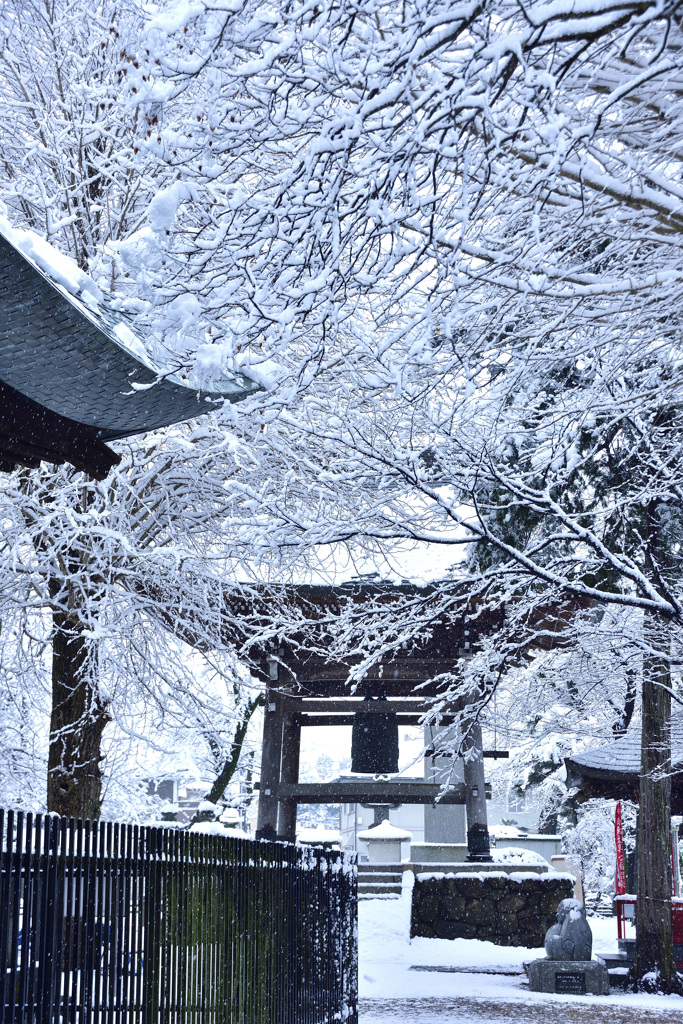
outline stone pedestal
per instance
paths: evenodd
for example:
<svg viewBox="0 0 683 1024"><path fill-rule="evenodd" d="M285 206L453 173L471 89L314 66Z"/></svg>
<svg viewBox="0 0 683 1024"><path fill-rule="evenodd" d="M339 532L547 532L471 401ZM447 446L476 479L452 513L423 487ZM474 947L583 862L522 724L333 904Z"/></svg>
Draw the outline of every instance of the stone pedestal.
<svg viewBox="0 0 683 1024"><path fill-rule="evenodd" d="M528 968L529 986L531 991L564 994L581 994L608 995L610 990L609 974L607 968L602 960L578 961L560 961L544 958L533 961Z"/></svg>

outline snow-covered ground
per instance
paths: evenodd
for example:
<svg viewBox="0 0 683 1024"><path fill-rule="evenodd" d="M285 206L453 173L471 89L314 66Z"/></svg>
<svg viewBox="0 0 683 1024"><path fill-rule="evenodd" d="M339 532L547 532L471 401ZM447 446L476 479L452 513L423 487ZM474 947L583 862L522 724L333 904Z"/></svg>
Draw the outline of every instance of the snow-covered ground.
<svg viewBox="0 0 683 1024"><path fill-rule="evenodd" d="M374 899L362 900L359 907L359 985L361 1004L360 1024L370 1024L399 1019L405 1024L437 1024L515 1020L519 1024L530 1022L601 1021L636 1021L683 1022L683 998L615 993L607 997L546 995L529 992L522 962L546 955L544 950L497 946L492 943L473 940L409 939L410 890L406 887L400 900ZM616 950L616 919L591 919L595 952ZM605 1008L607 1017L597 1008Z"/></svg>

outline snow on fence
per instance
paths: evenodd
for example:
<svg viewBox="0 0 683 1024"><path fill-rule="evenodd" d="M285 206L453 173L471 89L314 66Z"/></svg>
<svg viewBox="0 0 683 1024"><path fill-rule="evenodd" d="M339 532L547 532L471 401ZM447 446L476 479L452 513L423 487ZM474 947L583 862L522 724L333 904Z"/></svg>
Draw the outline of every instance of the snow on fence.
<svg viewBox="0 0 683 1024"><path fill-rule="evenodd" d="M355 857L341 852L109 822L94 822L0 810L0 1021L87 1024L319 1024L357 1020L357 883Z"/></svg>

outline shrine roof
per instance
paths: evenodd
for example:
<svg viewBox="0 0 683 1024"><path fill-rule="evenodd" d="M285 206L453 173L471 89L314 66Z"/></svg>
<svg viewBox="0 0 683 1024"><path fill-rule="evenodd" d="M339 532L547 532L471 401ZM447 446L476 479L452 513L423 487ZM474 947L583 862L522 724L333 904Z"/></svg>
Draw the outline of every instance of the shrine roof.
<svg viewBox="0 0 683 1024"><path fill-rule="evenodd" d="M585 777L599 779L619 779L635 782L640 775L641 757L641 745L640 724L632 725L626 735L613 742L584 751L565 760L571 781L578 785L579 778ZM683 771L683 711L671 715L672 765L674 772Z"/></svg>

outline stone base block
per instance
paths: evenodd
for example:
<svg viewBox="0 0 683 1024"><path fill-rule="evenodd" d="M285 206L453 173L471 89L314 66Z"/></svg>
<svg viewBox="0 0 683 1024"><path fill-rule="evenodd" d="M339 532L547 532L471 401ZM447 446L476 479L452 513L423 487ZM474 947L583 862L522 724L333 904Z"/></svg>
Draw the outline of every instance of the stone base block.
<svg viewBox="0 0 683 1024"><path fill-rule="evenodd" d="M581 961L555 961L544 958L533 961L528 968L529 986L531 991L564 994L583 994L608 995L610 990L609 972L601 960Z"/></svg>

